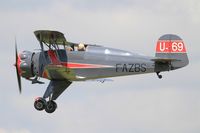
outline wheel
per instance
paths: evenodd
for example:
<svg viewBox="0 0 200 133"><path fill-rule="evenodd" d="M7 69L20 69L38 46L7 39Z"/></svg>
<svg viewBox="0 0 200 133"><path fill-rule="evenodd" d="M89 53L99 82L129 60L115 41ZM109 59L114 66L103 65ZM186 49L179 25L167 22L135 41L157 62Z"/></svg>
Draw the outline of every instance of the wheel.
<svg viewBox="0 0 200 133"><path fill-rule="evenodd" d="M158 75L158 78L161 79L162 79L162 75Z"/></svg>
<svg viewBox="0 0 200 133"><path fill-rule="evenodd" d="M46 106L45 111L48 113L53 113L56 109L57 108L57 104L53 101L48 101Z"/></svg>
<svg viewBox="0 0 200 133"><path fill-rule="evenodd" d="M45 109L46 105L46 100L40 97L36 99L34 103L34 106L36 110L41 111Z"/></svg>

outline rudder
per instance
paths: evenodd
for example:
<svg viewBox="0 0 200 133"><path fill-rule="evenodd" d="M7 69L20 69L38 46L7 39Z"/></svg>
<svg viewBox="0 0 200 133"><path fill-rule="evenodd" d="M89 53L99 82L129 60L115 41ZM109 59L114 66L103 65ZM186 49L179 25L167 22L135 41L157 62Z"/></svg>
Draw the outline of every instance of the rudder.
<svg viewBox="0 0 200 133"><path fill-rule="evenodd" d="M188 55L187 57L186 49L185 45L183 41L179 36L171 34L168 34L161 36L158 41L156 47L156 54L155 56L162 59L171 59L171 61L170 62L166 62L168 63L168 67L166 69L166 64L164 69L172 70L176 69L181 68L189 64ZM159 66L159 64L156 64L156 71L166 71L161 69Z"/></svg>

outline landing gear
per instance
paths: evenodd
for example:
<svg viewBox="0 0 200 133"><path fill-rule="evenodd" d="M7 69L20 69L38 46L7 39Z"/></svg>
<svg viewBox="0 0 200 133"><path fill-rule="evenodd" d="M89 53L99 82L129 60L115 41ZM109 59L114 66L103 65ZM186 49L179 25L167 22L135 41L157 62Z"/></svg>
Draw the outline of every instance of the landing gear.
<svg viewBox="0 0 200 133"><path fill-rule="evenodd" d="M40 110L44 110L48 113L52 113L57 109L57 105L55 101L64 91L72 82L71 81L55 80L51 80L43 96L44 97L40 97L35 100L34 106L36 109L37 110L42 111Z"/></svg>
<svg viewBox="0 0 200 133"><path fill-rule="evenodd" d="M46 100L40 97L36 99L34 103L34 106L36 110L41 111L45 109L47 102L46 104Z"/></svg>
<svg viewBox="0 0 200 133"><path fill-rule="evenodd" d="M160 75L160 72L156 72L157 75L159 79L162 79L162 75Z"/></svg>
<svg viewBox="0 0 200 133"><path fill-rule="evenodd" d="M53 113L56 109L57 108L57 104L53 101L48 101L46 106L45 111L48 113Z"/></svg>
<svg viewBox="0 0 200 133"><path fill-rule="evenodd" d="M56 102L55 102L52 100L51 100L47 102L45 102L47 101L43 98L40 97L36 99L34 103L34 106L36 110L41 111L45 109L46 112L48 113L52 113L56 110L57 106Z"/></svg>

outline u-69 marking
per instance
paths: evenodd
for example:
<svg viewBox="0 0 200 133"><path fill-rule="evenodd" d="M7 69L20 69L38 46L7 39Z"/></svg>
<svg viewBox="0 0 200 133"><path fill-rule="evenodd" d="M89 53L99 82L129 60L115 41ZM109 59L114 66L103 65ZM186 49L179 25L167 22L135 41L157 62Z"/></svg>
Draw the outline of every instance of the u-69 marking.
<svg viewBox="0 0 200 133"><path fill-rule="evenodd" d="M185 53L186 51L183 41L158 41L156 49L156 52L171 53Z"/></svg>

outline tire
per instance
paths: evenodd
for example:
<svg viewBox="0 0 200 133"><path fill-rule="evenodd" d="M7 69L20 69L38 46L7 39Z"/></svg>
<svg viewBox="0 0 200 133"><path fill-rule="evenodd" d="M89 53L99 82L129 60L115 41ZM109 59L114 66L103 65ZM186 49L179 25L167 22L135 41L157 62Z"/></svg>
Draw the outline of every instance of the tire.
<svg viewBox="0 0 200 133"><path fill-rule="evenodd" d="M46 106L45 111L48 113L53 113L57 108L57 104L53 101L48 101Z"/></svg>
<svg viewBox="0 0 200 133"><path fill-rule="evenodd" d="M46 108L46 104L47 104L45 99L41 98L37 98L34 103L34 106L36 110L41 111L45 109Z"/></svg>

